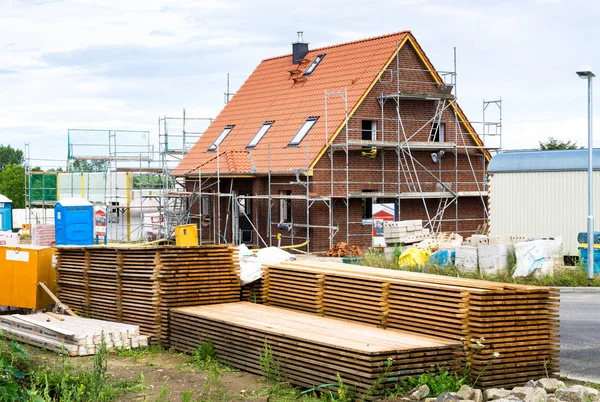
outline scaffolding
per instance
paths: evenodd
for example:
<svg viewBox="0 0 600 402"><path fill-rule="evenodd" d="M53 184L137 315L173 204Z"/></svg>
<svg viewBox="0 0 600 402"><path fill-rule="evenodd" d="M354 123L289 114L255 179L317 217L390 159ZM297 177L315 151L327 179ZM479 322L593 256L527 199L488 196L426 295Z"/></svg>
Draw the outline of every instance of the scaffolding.
<svg viewBox="0 0 600 402"><path fill-rule="evenodd" d="M158 118L159 151L163 181L163 191L160 198L161 214L165 231L165 236L169 237L174 233L174 226L191 223L193 219L199 217L194 215L191 207L198 199L198 191L188 190L184 179L171 175L171 171L183 158L195 144L213 120L212 118L188 117L184 108L182 117L172 117L164 116Z"/></svg>
<svg viewBox="0 0 600 402"><path fill-rule="evenodd" d="M292 244L306 244L305 251L310 252L311 231L325 231L330 247L339 240L340 226L344 227L344 242L353 243L360 237L371 237L369 215L358 221L352 219L349 206L358 199L365 205L377 202L394 202L398 212L396 219L403 220L403 204L414 204L416 199L422 206L424 226L434 233L445 231L460 231L462 223L487 222L485 171L488 156L500 149L502 142L502 100L483 101L483 117L481 122L468 122L457 104L456 66L453 71L402 68L397 56L394 65L379 73L379 83L383 89L377 97L381 117L350 115L348 108L348 88L324 91L325 142L328 167L320 163L313 167L308 159L308 146L306 166L295 171L277 172L271 170L271 153L268 149L267 194L236 194L232 178L228 189L221 189L220 165L217 161L217 171L203 174L200 168L191 178L195 187L189 190L189 195L198 197L190 205L203 197L214 197L218 205L209 212L216 220L210 241L218 242L249 243L260 247L273 245L282 235ZM233 218L229 225L229 215L235 216L248 200L264 200L267 204L267 239L262 238L259 229L252 225L256 237L247 242ZM282 222L273 219L273 205L283 200L296 205L296 210L303 209L301 220L293 216L289 222ZM335 140L329 129L329 110L339 101L344 111L344 123ZM459 203L467 197L481 203L481 217L459 217ZM365 158L380 156L381 165L371 171L351 166L351 157L358 154ZM432 111L429 117L422 119L413 118L405 109L408 102L416 102ZM317 205L324 205L327 212L326 222L314 222L311 210ZM361 138L363 128L360 123L366 119L374 121L373 136L368 139ZM225 197L228 201L226 217L222 223L220 202ZM286 182L274 181L273 177L295 175L295 180ZM296 188L293 195L278 193L277 187ZM345 219L336 218L334 211L341 207ZM484 143L469 139L475 133ZM433 169L424 162L430 158L435 165ZM361 177L370 178L377 177L376 183L371 179L361 181ZM208 186L215 187L213 192L205 191ZM200 206L200 219L206 218ZM498 113L494 119L488 116L492 113ZM447 214L452 206L455 214Z"/></svg>
<svg viewBox="0 0 600 402"><path fill-rule="evenodd" d="M108 208L108 232L110 240L122 242L145 240L170 236L177 221L164 218L178 215L168 193L180 191L170 172L199 138L213 119L188 117L184 109L182 117L169 117L159 118L158 138L153 141L149 130L67 129L67 160L47 159L35 159L31 157L30 144L25 143L25 196L27 211L26 222L34 225L53 222L52 207L62 197L82 197L93 203L104 205ZM158 148L152 143L158 139Z"/></svg>

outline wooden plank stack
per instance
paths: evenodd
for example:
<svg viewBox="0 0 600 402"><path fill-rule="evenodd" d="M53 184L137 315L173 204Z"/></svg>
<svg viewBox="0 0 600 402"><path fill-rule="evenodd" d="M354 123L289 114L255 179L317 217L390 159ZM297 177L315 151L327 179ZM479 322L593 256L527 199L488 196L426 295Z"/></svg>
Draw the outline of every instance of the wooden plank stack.
<svg viewBox="0 0 600 402"><path fill-rule="evenodd" d="M57 278L59 298L73 309L89 317L140 325L141 332L150 336L152 342L168 346L170 308L177 307L239 301L241 288L235 269L233 247L225 245L210 245L183 247L168 246L127 246L58 247L57 255Z"/></svg>
<svg viewBox="0 0 600 402"><path fill-rule="evenodd" d="M266 266L264 270L263 300L265 304L392 329L404 330L464 342L465 360L471 360L471 374L476 377L480 375L477 386L486 387L500 386L505 387L520 385L530 379L559 373L559 291L551 288L489 282L325 262L289 262L279 265ZM476 342L485 345L481 349Z"/></svg>
<svg viewBox="0 0 600 402"><path fill-rule="evenodd" d="M270 348L273 358L280 367L280 374L292 384L308 387L337 382L338 372L345 384L353 387L368 400L374 399L378 392L374 385L389 363L389 374L383 377L380 387L390 387L405 375L416 375L428 371L432 365L451 370L458 369L461 352L461 342L447 340L399 331L390 331L360 324L246 302L172 309L172 334L171 345L180 351L193 352L203 341L212 340L218 359L232 366L252 373L263 374L259 359L265 348L265 341Z"/></svg>
<svg viewBox="0 0 600 402"><path fill-rule="evenodd" d="M28 315L0 315L0 326L3 336L50 350L74 356L95 355L98 346L103 340L108 349L115 348L131 349L148 345L148 336L140 335L139 326L78 317L64 316L48 313L39 313Z"/></svg>

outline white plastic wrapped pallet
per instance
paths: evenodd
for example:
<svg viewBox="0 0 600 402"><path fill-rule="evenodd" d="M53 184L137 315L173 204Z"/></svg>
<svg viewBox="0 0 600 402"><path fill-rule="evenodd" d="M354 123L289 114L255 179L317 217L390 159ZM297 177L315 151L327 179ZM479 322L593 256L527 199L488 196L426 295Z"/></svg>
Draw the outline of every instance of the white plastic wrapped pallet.
<svg viewBox="0 0 600 402"><path fill-rule="evenodd" d="M517 243L515 246L515 251L517 262L513 277L525 277L535 272L536 275L551 275L555 268L561 268L564 264L562 248L562 240L537 240Z"/></svg>
<svg viewBox="0 0 600 402"><path fill-rule="evenodd" d="M508 256L510 251L508 246L504 244L492 244L494 245L479 246L477 249L478 255L479 269L481 273L492 274L499 274L504 272L508 272Z"/></svg>
<svg viewBox="0 0 600 402"><path fill-rule="evenodd" d="M472 272L477 272L478 260L478 251L476 247L470 246L457 246L455 250L455 264L460 267L467 271Z"/></svg>

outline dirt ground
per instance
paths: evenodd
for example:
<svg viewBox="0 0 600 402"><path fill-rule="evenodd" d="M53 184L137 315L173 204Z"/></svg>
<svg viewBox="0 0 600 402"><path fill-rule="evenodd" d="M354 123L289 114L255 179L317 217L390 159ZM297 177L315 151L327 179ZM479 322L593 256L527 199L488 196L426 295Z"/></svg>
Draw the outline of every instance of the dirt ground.
<svg viewBox="0 0 600 402"><path fill-rule="evenodd" d="M108 369L109 381L120 381L139 380L143 377L144 391L124 395L117 401L146 401L150 402L159 400L163 402L170 401L175 402L182 401L185 393L192 391L193 400L202 395L211 394L214 400L235 401L250 400L258 402L267 401L266 397L261 395L261 390L267 386L262 379L258 376L222 367L218 375L212 375L208 371L200 369L189 363L189 355L166 351L143 353L141 357L133 356L119 356L113 350L108 359ZM27 345L23 345L28 352L37 360L53 365L61 363L65 357L51 352ZM73 364L88 369L92 368L93 356L69 358Z"/></svg>

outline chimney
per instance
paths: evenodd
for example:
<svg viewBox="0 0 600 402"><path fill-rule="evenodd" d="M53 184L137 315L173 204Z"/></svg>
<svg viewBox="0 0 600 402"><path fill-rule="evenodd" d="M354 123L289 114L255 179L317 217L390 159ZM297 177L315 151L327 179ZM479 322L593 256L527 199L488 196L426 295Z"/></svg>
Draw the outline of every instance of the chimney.
<svg viewBox="0 0 600 402"><path fill-rule="evenodd" d="M298 31L298 40L297 42L292 44L293 53L292 56L293 60L293 64L298 64L298 61L304 58L308 52L308 43L304 42L302 37L303 33L302 31Z"/></svg>

